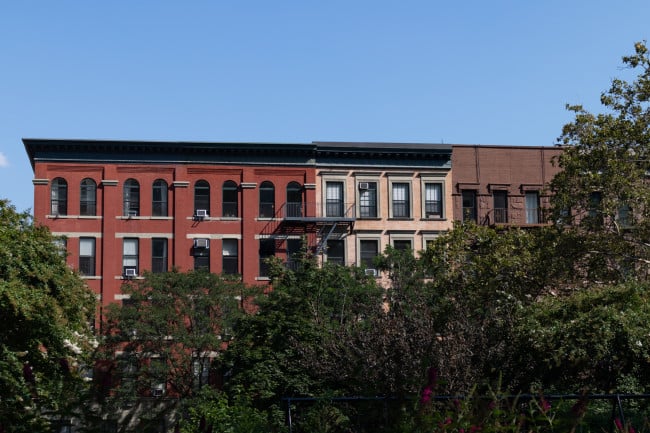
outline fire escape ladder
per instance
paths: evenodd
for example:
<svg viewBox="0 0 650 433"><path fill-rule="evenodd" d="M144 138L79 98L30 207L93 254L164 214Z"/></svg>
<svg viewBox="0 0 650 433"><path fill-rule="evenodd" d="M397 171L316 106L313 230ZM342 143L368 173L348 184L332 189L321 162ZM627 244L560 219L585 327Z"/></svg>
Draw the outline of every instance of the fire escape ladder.
<svg viewBox="0 0 650 433"><path fill-rule="evenodd" d="M336 228L338 223L334 221L330 228L324 236L322 235L320 236L320 240L318 243L316 250L315 255L320 255L323 251L326 245L328 240ZM324 226L323 229L324 229L328 226Z"/></svg>

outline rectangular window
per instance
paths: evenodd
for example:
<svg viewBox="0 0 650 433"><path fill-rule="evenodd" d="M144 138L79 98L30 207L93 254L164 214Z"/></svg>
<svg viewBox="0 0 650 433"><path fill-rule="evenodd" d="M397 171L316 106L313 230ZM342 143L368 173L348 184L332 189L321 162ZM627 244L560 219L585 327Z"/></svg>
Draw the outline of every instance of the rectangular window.
<svg viewBox="0 0 650 433"><path fill-rule="evenodd" d="M327 252L327 262L337 264L343 266L345 265L345 240L328 240L326 254Z"/></svg>
<svg viewBox="0 0 650 433"><path fill-rule="evenodd" d="M394 182L392 185L392 218L410 218L410 183Z"/></svg>
<svg viewBox="0 0 650 433"><path fill-rule="evenodd" d="M96 249L95 245L96 241L95 238L87 238L83 237L79 239L80 252L79 253L79 271L82 275L87 276L95 276L95 253Z"/></svg>
<svg viewBox="0 0 650 433"><path fill-rule="evenodd" d="M360 255L360 266L367 268L375 268L374 259L379 253L379 242L376 240L365 240L363 239L359 241Z"/></svg>
<svg viewBox="0 0 650 433"><path fill-rule="evenodd" d="M288 268L293 270L297 269L298 259L297 255L299 254L302 247L302 239L287 239L286 243L287 265Z"/></svg>
<svg viewBox="0 0 650 433"><path fill-rule="evenodd" d="M462 221L472 221L477 222L476 196L476 191L472 190L464 190L461 192L462 198Z"/></svg>
<svg viewBox="0 0 650 433"><path fill-rule="evenodd" d="M264 277L269 277L269 267L267 263L266 264L266 259L275 255L275 239L269 238L271 239L260 239L259 254L259 276Z"/></svg>
<svg viewBox="0 0 650 433"><path fill-rule="evenodd" d="M508 208L507 191L493 191L493 206L494 204L493 213L493 217L494 223L500 224L501 223L508 223L507 207Z"/></svg>
<svg viewBox="0 0 650 433"><path fill-rule="evenodd" d="M340 217L344 216L343 189L343 182L326 182L326 217Z"/></svg>
<svg viewBox="0 0 650 433"><path fill-rule="evenodd" d="M411 240L399 239L393 241L393 249L403 251L407 250L411 250L413 249Z"/></svg>
<svg viewBox="0 0 650 433"><path fill-rule="evenodd" d="M362 218L377 218L377 182L358 182L359 190L359 216Z"/></svg>
<svg viewBox="0 0 650 433"><path fill-rule="evenodd" d="M526 224L538 224L540 220L539 213L539 193L536 191L530 191L525 193Z"/></svg>
<svg viewBox="0 0 650 433"><path fill-rule="evenodd" d="M138 267L139 265L139 258L138 254L139 250L139 239L135 238L123 238L123 276L132 276L131 271L138 275L139 271Z"/></svg>
<svg viewBox="0 0 650 433"><path fill-rule="evenodd" d="M67 239L62 237L58 237L60 238L55 238L53 239L53 243L55 248L63 258L67 258Z"/></svg>
<svg viewBox="0 0 650 433"><path fill-rule="evenodd" d="M168 262L168 240L165 238L152 238L152 260L151 271L154 273L160 273L167 272Z"/></svg>
<svg viewBox="0 0 650 433"><path fill-rule="evenodd" d="M238 262L238 239L223 239L222 244L222 252L223 256L222 271L225 274L231 274L231 275L239 273Z"/></svg>
<svg viewBox="0 0 650 433"><path fill-rule="evenodd" d="M204 242L197 243L196 240L192 252L194 259L194 270L201 270L210 271L210 243L209 239L200 239Z"/></svg>
<svg viewBox="0 0 650 433"><path fill-rule="evenodd" d="M425 183L425 218L443 218L442 193L442 183Z"/></svg>

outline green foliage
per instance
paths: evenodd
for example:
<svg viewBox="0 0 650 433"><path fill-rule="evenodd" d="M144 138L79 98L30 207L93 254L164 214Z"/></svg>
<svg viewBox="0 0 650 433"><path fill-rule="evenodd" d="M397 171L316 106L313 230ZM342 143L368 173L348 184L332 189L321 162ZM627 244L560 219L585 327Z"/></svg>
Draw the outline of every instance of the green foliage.
<svg viewBox="0 0 650 433"><path fill-rule="evenodd" d="M88 324L94 313L94 297L79 277L67 267L63 256L54 244L54 239L46 228L35 225L27 213L18 213L6 200L0 200L0 316L4 323L0 330L0 425L8 432L28 432L49 431L49 424L44 417L68 416L74 409L78 394L84 386L78 367L85 363L93 349L93 339Z"/></svg>
<svg viewBox="0 0 650 433"><path fill-rule="evenodd" d="M186 406L187 416L181 423L180 432L185 433L202 433L209 430L215 433L256 433L266 431L268 423L264 414L252 407L249 401L238 397L233 403L229 402L228 398L223 392L207 387L201 389L195 398Z"/></svg>
<svg viewBox="0 0 650 433"><path fill-rule="evenodd" d="M211 366L212 361L225 350L235 319L243 314L243 301L253 292L239 281L202 271L184 273L175 270L167 273L144 273L144 279L131 282L123 287L123 293L129 296L123 305L113 304L107 309L107 322L103 325L106 333L105 341L101 348L105 359L114 359L117 383L109 398L103 401L105 411L132 407L132 411L142 410L140 404L150 395L152 387L161 386L164 392L182 400L192 399L195 393L205 385L215 373ZM174 409L174 405L160 405L155 409L149 409L149 416L158 419Z"/></svg>
<svg viewBox="0 0 650 433"><path fill-rule="evenodd" d="M650 232L650 190L647 186L647 174L650 169L650 58L645 43L635 43L635 53L622 59L626 68L638 73L632 82L614 79L609 90L600 95L606 113L592 114L580 106L568 106L569 110L575 113L575 120L564 127L560 141L565 147L557 163L562 170L551 183L554 220L568 225L566 229L593 235L585 238L590 247L584 250L590 269L596 273L595 278L613 283L633 275L637 278L647 278Z"/></svg>
<svg viewBox="0 0 650 433"><path fill-rule="evenodd" d="M626 393L643 392L650 379L650 347L647 328L650 318L650 293L646 284L630 283L613 287L594 288L561 298L549 297L524 309L517 327L517 340L514 345L518 350L522 363L528 363L530 370L526 373L546 389L585 390L592 392L622 392Z"/></svg>

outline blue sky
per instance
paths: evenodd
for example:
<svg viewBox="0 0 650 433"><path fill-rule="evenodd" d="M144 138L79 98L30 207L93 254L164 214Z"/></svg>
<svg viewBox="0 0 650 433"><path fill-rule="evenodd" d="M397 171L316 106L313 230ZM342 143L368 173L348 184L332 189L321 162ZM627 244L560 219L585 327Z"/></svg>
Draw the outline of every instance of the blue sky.
<svg viewBox="0 0 650 433"><path fill-rule="evenodd" d="M32 171L21 141L22 137L207 141L306 142L323 140L417 142L467 144L552 145L571 116L565 110L565 103L581 103L594 112L600 110L599 96L613 77L629 77L629 71L621 70L621 56L632 52L634 41L649 39L650 3L646 0L604 1L598 0L490 1L378 0L224 1L30 0L0 3L0 198L8 198L20 211L33 207Z"/></svg>

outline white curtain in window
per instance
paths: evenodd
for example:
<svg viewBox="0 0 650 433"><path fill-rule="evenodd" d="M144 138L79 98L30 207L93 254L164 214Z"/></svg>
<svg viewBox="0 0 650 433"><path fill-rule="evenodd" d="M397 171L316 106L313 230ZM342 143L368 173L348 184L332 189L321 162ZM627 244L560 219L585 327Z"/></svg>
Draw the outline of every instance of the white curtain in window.
<svg viewBox="0 0 650 433"><path fill-rule="evenodd" d="M237 244L237 240L235 239L224 239L223 242L223 255L226 256L237 256L238 251Z"/></svg>
<svg viewBox="0 0 650 433"><path fill-rule="evenodd" d="M328 182L326 185L326 196L327 200L342 200L342 183L336 182Z"/></svg>
<svg viewBox="0 0 650 433"><path fill-rule="evenodd" d="M80 256L84 256L88 257L90 256L94 256L95 246L95 239L93 238L81 238L80 241Z"/></svg>
<svg viewBox="0 0 650 433"><path fill-rule="evenodd" d="M394 183L392 188L393 194L393 200L398 201L407 201L408 199L408 184L404 183Z"/></svg>
<svg viewBox="0 0 650 433"><path fill-rule="evenodd" d="M441 199L441 185L439 184L426 184L425 189L425 200L428 201L440 201Z"/></svg>

